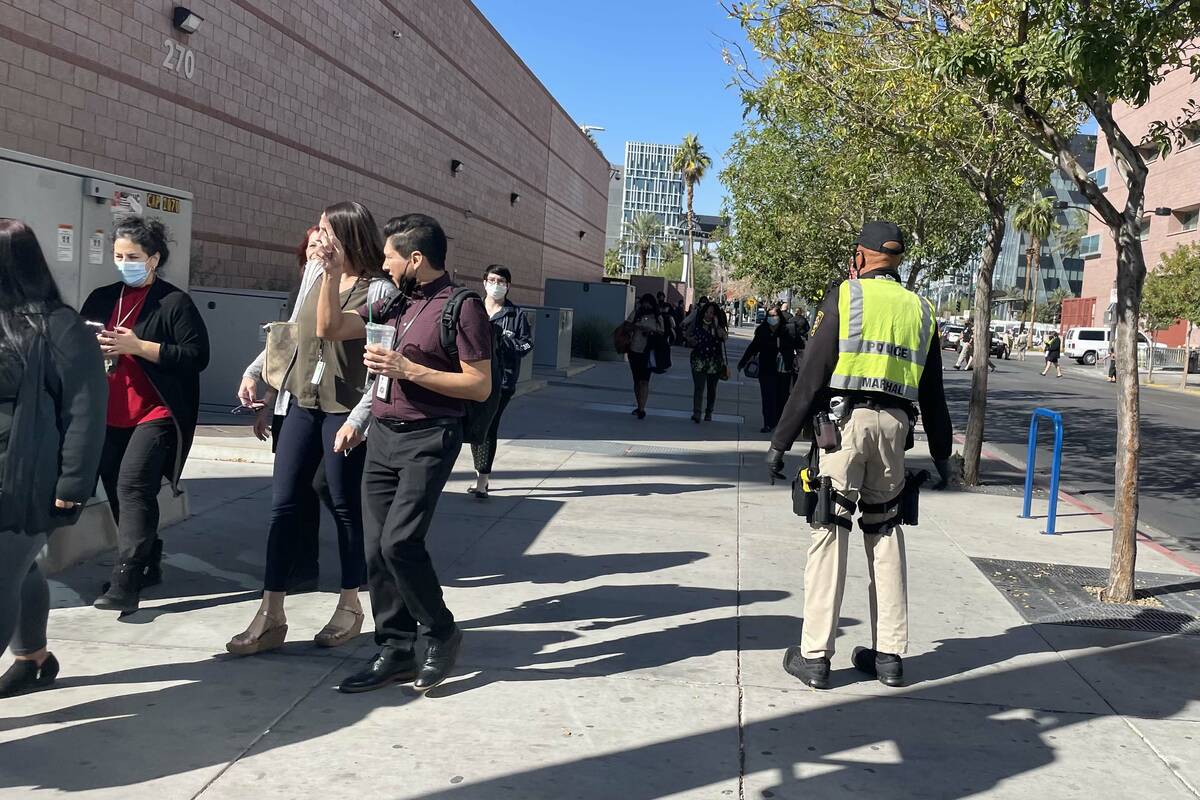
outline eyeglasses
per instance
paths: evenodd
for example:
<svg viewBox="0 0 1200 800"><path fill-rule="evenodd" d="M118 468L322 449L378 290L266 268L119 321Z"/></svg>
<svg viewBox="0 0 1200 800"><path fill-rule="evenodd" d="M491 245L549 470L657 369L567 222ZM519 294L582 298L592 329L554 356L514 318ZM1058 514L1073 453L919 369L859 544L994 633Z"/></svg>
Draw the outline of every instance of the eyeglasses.
<svg viewBox="0 0 1200 800"><path fill-rule="evenodd" d="M492 277L488 277L484 282L485 284L490 285L507 286L508 282L500 278Z"/></svg>

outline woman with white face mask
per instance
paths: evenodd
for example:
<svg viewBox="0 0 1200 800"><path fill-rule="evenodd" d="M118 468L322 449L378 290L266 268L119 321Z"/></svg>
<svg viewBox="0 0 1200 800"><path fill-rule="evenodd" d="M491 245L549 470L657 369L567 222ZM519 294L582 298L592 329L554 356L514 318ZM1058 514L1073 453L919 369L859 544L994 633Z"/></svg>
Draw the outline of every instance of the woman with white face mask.
<svg viewBox="0 0 1200 800"><path fill-rule="evenodd" d="M502 375L500 400L485 443L471 446L477 476L476 483L468 490L480 500L488 496L489 479L496 451L500 418L514 395L519 377L520 360L532 350L531 332L528 321L518 307L507 299L511 281L511 272L506 266L494 264L487 268L484 275L485 307L497 335Z"/></svg>
<svg viewBox="0 0 1200 800"><path fill-rule="evenodd" d="M126 612L138 609L140 590L161 582L162 543L158 536L160 488L165 477L176 492L197 423L199 400L199 375L209 362L209 341L205 325L189 294L159 277L169 258L166 228L160 222L129 216L118 223L113 235L114 261L121 280L93 291L82 307L80 316L100 327L97 335L108 373L107 430L99 472L118 527L118 555L110 582L95 603L96 608Z"/></svg>

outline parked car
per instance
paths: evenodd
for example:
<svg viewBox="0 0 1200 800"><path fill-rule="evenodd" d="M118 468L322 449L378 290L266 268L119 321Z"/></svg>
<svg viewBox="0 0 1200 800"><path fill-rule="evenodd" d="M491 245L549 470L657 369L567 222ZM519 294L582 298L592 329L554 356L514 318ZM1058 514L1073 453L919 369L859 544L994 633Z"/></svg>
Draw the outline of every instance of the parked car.
<svg viewBox="0 0 1200 800"><path fill-rule="evenodd" d="M1072 358L1081 364L1092 365L1107 357L1111 347L1111 329L1096 327L1076 327L1068 330L1063 342L1063 352L1066 357ZM1149 339L1140 331L1137 335L1139 348L1150 346ZM1154 343L1155 350L1165 348L1164 344Z"/></svg>
<svg viewBox="0 0 1200 800"><path fill-rule="evenodd" d="M956 324L948 324L941 327L941 348L944 350L956 350L961 342L964 326Z"/></svg>
<svg viewBox="0 0 1200 800"><path fill-rule="evenodd" d="M1009 355L1007 345L1002 335L992 332L990 342L990 356L1001 359L1007 359Z"/></svg>

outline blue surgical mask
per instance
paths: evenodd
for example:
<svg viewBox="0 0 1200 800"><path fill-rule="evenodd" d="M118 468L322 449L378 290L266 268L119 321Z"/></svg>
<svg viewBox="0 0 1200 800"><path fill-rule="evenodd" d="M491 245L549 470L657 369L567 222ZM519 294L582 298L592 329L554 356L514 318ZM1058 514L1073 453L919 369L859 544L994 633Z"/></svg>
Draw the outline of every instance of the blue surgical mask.
<svg viewBox="0 0 1200 800"><path fill-rule="evenodd" d="M767 317L767 321L770 326L773 327L777 326L779 323L779 317Z"/></svg>
<svg viewBox="0 0 1200 800"><path fill-rule="evenodd" d="M123 261L116 264L117 268L120 273L121 279L125 284L131 287L139 287L144 284L149 275L149 270L147 266L147 262L141 261Z"/></svg>

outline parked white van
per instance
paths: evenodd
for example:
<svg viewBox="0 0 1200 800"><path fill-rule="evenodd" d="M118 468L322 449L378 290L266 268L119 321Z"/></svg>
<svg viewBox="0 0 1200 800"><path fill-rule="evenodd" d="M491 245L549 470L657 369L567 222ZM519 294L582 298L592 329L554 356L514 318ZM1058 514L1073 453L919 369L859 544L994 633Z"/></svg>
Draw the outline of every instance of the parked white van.
<svg viewBox="0 0 1200 800"><path fill-rule="evenodd" d="M1094 365L1099 360L1107 357L1110 349L1111 328L1077 327L1068 329L1063 344L1063 353L1066 357L1073 358L1080 364ZM1139 348L1150 346L1149 339L1139 331L1137 335ZM1156 350L1166 346L1155 343Z"/></svg>

